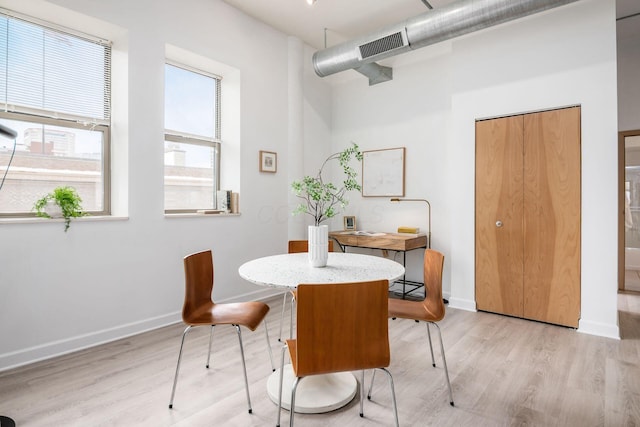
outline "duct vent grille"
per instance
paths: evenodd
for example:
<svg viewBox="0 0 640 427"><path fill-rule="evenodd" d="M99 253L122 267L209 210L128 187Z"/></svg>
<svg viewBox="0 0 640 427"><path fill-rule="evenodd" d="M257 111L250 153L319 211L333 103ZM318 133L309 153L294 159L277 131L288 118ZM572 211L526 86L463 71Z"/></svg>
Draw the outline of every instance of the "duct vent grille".
<svg viewBox="0 0 640 427"><path fill-rule="evenodd" d="M402 47L405 45L402 35L402 32L397 32L359 46L360 53L362 60L388 51Z"/></svg>

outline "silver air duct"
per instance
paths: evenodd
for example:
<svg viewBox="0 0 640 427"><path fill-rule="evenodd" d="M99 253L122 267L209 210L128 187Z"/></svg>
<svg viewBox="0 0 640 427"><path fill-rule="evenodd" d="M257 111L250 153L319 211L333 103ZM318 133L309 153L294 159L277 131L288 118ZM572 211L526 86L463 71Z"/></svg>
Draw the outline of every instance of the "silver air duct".
<svg viewBox="0 0 640 427"><path fill-rule="evenodd" d="M315 52L313 56L313 65L317 76L324 77L346 70L354 69L370 78L370 85L391 80L391 69L374 63L376 61L496 25L577 1L578 0L460 0L442 8L431 10L398 24L386 27L372 34Z"/></svg>

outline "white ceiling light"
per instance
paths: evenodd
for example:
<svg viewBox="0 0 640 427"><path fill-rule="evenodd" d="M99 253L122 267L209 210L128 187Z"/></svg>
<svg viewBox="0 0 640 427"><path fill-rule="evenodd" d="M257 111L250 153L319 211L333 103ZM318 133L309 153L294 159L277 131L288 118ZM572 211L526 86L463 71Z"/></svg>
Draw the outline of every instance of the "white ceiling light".
<svg viewBox="0 0 640 427"><path fill-rule="evenodd" d="M306 0L309 5L313 5L317 0Z"/></svg>

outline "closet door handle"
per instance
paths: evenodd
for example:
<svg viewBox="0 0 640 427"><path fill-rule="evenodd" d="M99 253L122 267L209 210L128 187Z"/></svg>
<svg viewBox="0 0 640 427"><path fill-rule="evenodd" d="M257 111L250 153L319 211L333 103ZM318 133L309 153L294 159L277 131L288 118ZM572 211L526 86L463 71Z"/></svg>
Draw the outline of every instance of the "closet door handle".
<svg viewBox="0 0 640 427"><path fill-rule="evenodd" d="M495 226L499 228L503 226L503 225L502 221L498 220L497 222L496 220Z"/></svg>

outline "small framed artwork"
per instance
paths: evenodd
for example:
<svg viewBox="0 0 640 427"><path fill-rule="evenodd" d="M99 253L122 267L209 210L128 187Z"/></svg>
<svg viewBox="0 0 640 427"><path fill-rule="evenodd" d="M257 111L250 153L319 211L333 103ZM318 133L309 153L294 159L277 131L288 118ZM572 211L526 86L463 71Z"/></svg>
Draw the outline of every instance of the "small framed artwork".
<svg viewBox="0 0 640 427"><path fill-rule="evenodd" d="M344 230L350 230L355 231L356 229L356 217L354 216L345 216L343 217L344 223Z"/></svg>
<svg viewBox="0 0 640 427"><path fill-rule="evenodd" d="M262 149L259 153L260 167L260 172L277 173L277 153L274 152L262 151Z"/></svg>

